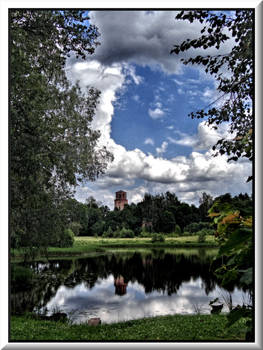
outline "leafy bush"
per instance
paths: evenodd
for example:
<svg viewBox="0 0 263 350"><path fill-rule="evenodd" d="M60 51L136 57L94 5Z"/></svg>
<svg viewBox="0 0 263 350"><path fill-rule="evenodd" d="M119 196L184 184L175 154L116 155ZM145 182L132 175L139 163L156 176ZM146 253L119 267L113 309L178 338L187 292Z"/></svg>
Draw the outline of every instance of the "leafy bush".
<svg viewBox="0 0 263 350"><path fill-rule="evenodd" d="M109 238L113 237L113 231L111 227L109 227L107 231L108 237L111 237Z"/></svg>
<svg viewBox="0 0 263 350"><path fill-rule="evenodd" d="M104 233L102 235L103 238L109 238L114 237L114 233L111 228L110 226L107 231L104 231Z"/></svg>
<svg viewBox="0 0 263 350"><path fill-rule="evenodd" d="M164 235L159 233L160 234L154 233L152 237L151 243L152 241L152 243L159 242L164 242L165 240L165 239Z"/></svg>
<svg viewBox="0 0 263 350"><path fill-rule="evenodd" d="M152 233L144 231L141 231L139 235L139 237L146 238L151 237L154 235Z"/></svg>
<svg viewBox="0 0 263 350"><path fill-rule="evenodd" d="M117 228L118 229L113 232L113 237L115 238L119 238L120 236L120 230L121 229Z"/></svg>
<svg viewBox="0 0 263 350"><path fill-rule="evenodd" d="M78 222L71 222L69 226L69 227L73 232L75 236L78 236L81 228L82 228L82 225Z"/></svg>
<svg viewBox="0 0 263 350"><path fill-rule="evenodd" d="M11 284L12 288L16 289L17 291L20 290L20 291L30 289L32 285L33 281L34 273L31 269L23 266L15 265L11 264Z"/></svg>
<svg viewBox="0 0 263 350"><path fill-rule="evenodd" d="M179 225L177 224L176 223L175 230L175 234L180 235L182 235L182 231Z"/></svg>
<svg viewBox="0 0 263 350"><path fill-rule="evenodd" d="M58 242L58 246L61 247L72 247L74 242L74 234L72 230L70 229L65 229L62 237L60 237L60 241Z"/></svg>
<svg viewBox="0 0 263 350"><path fill-rule="evenodd" d="M203 229L209 229L211 228L211 224L208 222L193 222L186 226L185 226L184 230L193 234L197 233L197 232L202 230Z"/></svg>
<svg viewBox="0 0 263 350"><path fill-rule="evenodd" d="M210 228L211 229L203 229L206 233L206 235L214 235L215 234L215 230L214 230Z"/></svg>
<svg viewBox="0 0 263 350"><path fill-rule="evenodd" d="M123 238L134 238L134 234L132 230L130 229L122 228L120 232L120 237Z"/></svg>
<svg viewBox="0 0 263 350"><path fill-rule="evenodd" d="M202 230L201 230L197 232L198 238L198 242L201 243L205 242L206 238L206 230L204 229Z"/></svg>
<svg viewBox="0 0 263 350"><path fill-rule="evenodd" d="M187 231L184 231L183 234L185 236L191 236L193 234Z"/></svg>

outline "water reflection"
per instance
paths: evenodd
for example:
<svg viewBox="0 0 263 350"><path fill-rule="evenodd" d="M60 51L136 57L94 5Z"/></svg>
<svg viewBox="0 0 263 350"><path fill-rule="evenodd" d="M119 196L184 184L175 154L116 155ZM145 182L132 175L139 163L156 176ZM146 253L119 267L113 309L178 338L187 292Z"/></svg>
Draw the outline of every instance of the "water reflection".
<svg viewBox="0 0 263 350"><path fill-rule="evenodd" d="M144 317L180 313L193 313L197 312L206 313L210 312L209 301L217 297L223 297L224 293L231 293L233 304L241 304L245 294L235 286L229 286L228 291L222 289L215 277L210 271L210 267L213 256L207 254L205 249L190 253L186 249L185 253L157 251L143 252L116 253L89 258L73 260L52 261L47 264L34 263L29 267L36 272L37 282L30 290L20 290L16 286L11 295L11 311L15 313L47 308L48 312L58 308L68 314L72 321L78 323L87 321L90 317L100 317L103 322L113 322Z"/></svg>

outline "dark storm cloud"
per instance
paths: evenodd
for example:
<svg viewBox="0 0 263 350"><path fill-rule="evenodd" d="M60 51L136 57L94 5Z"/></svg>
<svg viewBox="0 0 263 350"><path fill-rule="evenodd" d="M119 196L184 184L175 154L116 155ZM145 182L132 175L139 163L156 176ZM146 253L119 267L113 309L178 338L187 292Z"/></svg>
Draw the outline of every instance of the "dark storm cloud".
<svg viewBox="0 0 263 350"><path fill-rule="evenodd" d="M180 71L181 64L180 60L183 56L179 55L169 54L174 45L178 44L187 39L197 38L200 34L203 25L196 21L191 24L187 21L181 21L175 19L177 12L175 11L160 10L160 11L90 11L91 23L98 27L101 34L100 40L101 44L96 50L94 57L106 66L116 63L121 63L126 62L135 63L143 66L148 65L158 67L168 73L175 73ZM214 48L207 50L190 50L186 53L184 53L184 58L193 54L208 54L223 53L229 50L229 44L227 41L218 51Z"/></svg>
<svg viewBox="0 0 263 350"><path fill-rule="evenodd" d="M101 34L101 45L96 50L95 58L105 65L110 65L114 63L131 62L143 65L158 65L164 70L169 73L176 72L178 69L179 56L169 54L174 44L178 44L187 38L194 38L202 26L198 23L190 25L185 21L175 21L176 11L157 11L153 12L139 11L96 11L90 13L92 23L97 25Z"/></svg>

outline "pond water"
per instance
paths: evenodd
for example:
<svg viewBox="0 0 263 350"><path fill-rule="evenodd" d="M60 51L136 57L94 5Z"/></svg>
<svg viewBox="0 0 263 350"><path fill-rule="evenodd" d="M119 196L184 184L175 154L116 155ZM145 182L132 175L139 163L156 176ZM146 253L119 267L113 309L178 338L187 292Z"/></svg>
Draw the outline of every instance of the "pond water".
<svg viewBox="0 0 263 350"><path fill-rule="evenodd" d="M221 287L219 282L210 271L211 262L216 253L215 249L202 249L156 250L116 251L101 255L79 259L65 260L52 260L47 263L41 262L31 263L27 267L31 269L36 277L36 282L31 286L16 282L11 285L11 313L22 313L26 311L36 311L50 314L55 311L65 312L73 323L82 323L93 317L100 317L103 323L109 323L146 317L162 315L177 314L210 313L211 308L208 303L217 297L225 304L223 311L228 311L227 304L231 298L233 306L248 301L248 295L236 286L232 285L225 289ZM11 271L15 271L17 264L12 266Z"/></svg>

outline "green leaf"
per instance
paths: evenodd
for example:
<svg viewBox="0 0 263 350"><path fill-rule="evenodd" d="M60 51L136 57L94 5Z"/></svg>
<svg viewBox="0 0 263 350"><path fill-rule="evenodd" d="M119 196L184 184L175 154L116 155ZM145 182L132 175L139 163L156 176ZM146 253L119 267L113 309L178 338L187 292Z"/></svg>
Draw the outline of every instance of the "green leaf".
<svg viewBox="0 0 263 350"><path fill-rule="evenodd" d="M252 310L249 308L245 306L242 306L238 305L232 310L231 310L227 317L228 320L227 327L229 327L240 319L242 318L251 317L252 317Z"/></svg>
<svg viewBox="0 0 263 350"><path fill-rule="evenodd" d="M245 246L247 246L248 242L251 241L252 237L252 229L248 228L239 228L234 231L234 232L230 234L226 243L221 246L219 251L219 255L229 255L233 254L233 251L237 251Z"/></svg>
<svg viewBox="0 0 263 350"><path fill-rule="evenodd" d="M248 286L251 286L253 282L253 268L251 267L249 268L244 271L242 270L238 270L241 272L243 272L243 274L241 278L240 277L240 282Z"/></svg>

